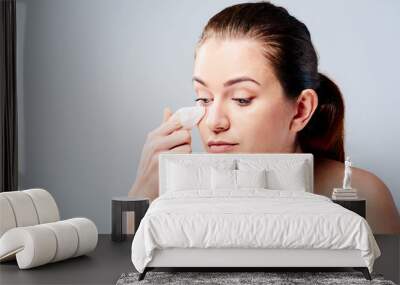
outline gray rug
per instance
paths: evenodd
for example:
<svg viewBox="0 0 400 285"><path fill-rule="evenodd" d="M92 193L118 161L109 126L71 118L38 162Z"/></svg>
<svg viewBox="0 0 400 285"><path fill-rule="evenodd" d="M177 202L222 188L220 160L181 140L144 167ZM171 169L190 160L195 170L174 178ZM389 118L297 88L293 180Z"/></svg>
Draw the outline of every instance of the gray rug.
<svg viewBox="0 0 400 285"><path fill-rule="evenodd" d="M292 284L327 284L331 285L336 284L382 284L395 285L394 282L383 279L382 275L371 274L373 280L369 281L365 279L361 272L164 272L150 271L142 281L138 281L138 273L123 273L116 284L121 285L146 284L155 284L159 285L168 284L176 285L191 284L221 284L225 285L238 284L283 284L287 285Z"/></svg>

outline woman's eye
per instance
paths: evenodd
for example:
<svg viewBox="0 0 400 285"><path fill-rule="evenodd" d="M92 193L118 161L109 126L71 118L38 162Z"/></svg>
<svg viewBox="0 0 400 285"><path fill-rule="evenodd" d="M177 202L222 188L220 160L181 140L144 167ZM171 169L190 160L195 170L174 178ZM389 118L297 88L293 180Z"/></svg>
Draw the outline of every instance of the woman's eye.
<svg viewBox="0 0 400 285"><path fill-rule="evenodd" d="M196 101L197 103L198 101L201 106L205 106L206 105L212 101L212 99L206 98L198 98L194 100Z"/></svg>
<svg viewBox="0 0 400 285"><path fill-rule="evenodd" d="M231 99L238 102L240 106L246 106L250 104L252 100L253 99L239 98L233 98Z"/></svg>

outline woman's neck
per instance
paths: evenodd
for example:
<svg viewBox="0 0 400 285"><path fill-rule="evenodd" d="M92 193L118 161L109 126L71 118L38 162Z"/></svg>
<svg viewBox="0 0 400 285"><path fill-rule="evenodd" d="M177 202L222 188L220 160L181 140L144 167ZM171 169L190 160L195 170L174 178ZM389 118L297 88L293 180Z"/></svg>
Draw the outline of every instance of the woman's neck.
<svg viewBox="0 0 400 285"><path fill-rule="evenodd" d="M294 147L294 153L303 153L303 151L299 143L296 143Z"/></svg>

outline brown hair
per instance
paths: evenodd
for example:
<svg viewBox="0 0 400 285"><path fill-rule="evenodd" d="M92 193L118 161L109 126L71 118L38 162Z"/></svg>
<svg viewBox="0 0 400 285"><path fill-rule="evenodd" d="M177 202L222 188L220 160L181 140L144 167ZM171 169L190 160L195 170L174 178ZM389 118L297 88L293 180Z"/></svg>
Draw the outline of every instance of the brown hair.
<svg viewBox="0 0 400 285"><path fill-rule="evenodd" d="M256 3L244 3L231 6L224 9L212 17L206 25L198 42L197 49L209 38L247 38L257 40L262 44L266 58L272 65L277 76L288 98L297 98L303 89L314 89L318 95L318 105L312 117L308 123L298 134L298 140L303 151L312 153L316 156L328 158L344 162L344 147L343 143L344 129L344 102L338 86L325 75L318 72L318 57L311 40L310 32L305 25L290 14L282 7L276 6L268 2L258 2Z"/></svg>

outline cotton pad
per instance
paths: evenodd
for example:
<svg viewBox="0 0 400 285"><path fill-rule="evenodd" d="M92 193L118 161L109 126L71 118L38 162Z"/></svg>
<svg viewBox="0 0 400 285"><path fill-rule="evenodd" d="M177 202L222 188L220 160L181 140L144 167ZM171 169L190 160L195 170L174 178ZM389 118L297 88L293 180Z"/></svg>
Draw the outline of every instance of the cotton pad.
<svg viewBox="0 0 400 285"><path fill-rule="evenodd" d="M172 116L173 117L178 117L179 120L184 129L190 129L197 125L198 123L204 115L205 113L205 108L202 106L195 106L191 107L185 107L181 108L175 112Z"/></svg>

